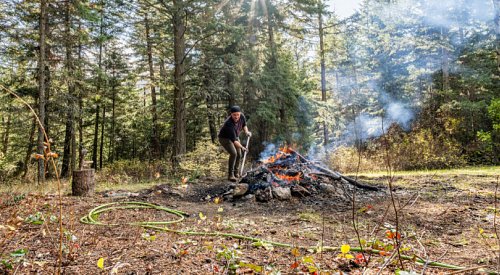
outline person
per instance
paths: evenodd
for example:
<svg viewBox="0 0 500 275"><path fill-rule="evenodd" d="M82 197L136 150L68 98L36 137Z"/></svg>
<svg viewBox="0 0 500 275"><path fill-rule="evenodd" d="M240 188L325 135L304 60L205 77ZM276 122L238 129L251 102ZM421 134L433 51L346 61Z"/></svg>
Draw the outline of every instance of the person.
<svg viewBox="0 0 500 275"><path fill-rule="evenodd" d="M220 143L223 147L229 154L228 167L228 180L236 182L240 176L239 171L240 161L242 156L242 152L246 151L248 149L239 142L239 136L242 130L243 130L248 137L251 137L251 133L248 129L246 123L246 119L239 106L232 106L230 109L230 115L225 121L223 125L220 129L218 134L218 138Z"/></svg>

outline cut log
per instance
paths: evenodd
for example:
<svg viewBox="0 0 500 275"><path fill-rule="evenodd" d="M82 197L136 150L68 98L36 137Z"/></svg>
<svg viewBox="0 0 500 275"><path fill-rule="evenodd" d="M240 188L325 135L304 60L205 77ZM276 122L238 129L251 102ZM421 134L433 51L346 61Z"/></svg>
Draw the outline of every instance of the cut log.
<svg viewBox="0 0 500 275"><path fill-rule="evenodd" d="M73 171L72 184L72 196L91 196L94 194L95 184L94 178L95 170L93 169L84 169L78 170Z"/></svg>
<svg viewBox="0 0 500 275"><path fill-rule="evenodd" d="M298 156L298 159L303 163L307 163L312 167L317 170L334 179L337 180L341 179L341 178L345 180L349 183L359 188L365 189L367 190L378 191L381 189L380 188L361 183L349 177L345 176L341 174L319 166L312 163L296 151L289 149L291 151Z"/></svg>

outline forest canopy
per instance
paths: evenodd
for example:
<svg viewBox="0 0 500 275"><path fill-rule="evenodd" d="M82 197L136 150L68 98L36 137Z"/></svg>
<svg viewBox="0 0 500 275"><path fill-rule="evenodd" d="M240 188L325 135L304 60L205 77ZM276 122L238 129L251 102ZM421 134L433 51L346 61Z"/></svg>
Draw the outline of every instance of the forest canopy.
<svg viewBox="0 0 500 275"><path fill-rule="evenodd" d="M253 134L250 147L252 158L257 159L268 146L290 144L311 158L324 161L343 172L355 169L356 154L362 153L364 169L380 169L388 143L394 156L395 169L442 168L469 165L500 164L500 0L432 0L400 1L364 0L357 12L346 18L337 17L329 2L318 0L169 1L161 0L98 0L38 1L5 0L0 2L0 130L0 179L4 180L30 174L46 170L44 160L34 160L33 154L43 154L44 140L40 123L50 138L52 150L59 154L58 165L64 178L78 165L78 160L85 150L97 170L120 161L163 161L177 167L183 156L211 143L217 144L217 132L226 117L229 106L240 105L248 120L248 125ZM22 101L26 102L36 110L39 122Z"/></svg>

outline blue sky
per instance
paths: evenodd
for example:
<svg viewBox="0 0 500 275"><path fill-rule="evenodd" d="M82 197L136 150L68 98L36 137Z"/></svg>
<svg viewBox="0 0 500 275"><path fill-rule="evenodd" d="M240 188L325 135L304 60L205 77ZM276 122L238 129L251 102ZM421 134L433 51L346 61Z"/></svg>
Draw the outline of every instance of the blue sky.
<svg viewBox="0 0 500 275"><path fill-rule="evenodd" d="M362 1L363 0L327 0L325 4L328 4L330 10L335 12L340 18L344 18L349 16L354 13L355 10L359 8Z"/></svg>

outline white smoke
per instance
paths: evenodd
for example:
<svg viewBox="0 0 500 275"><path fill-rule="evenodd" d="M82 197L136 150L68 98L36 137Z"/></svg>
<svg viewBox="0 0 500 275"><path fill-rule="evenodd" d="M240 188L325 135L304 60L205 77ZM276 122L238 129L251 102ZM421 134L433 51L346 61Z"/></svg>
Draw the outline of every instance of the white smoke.
<svg viewBox="0 0 500 275"><path fill-rule="evenodd" d="M259 154L259 160L261 161L266 160L270 157L276 154L277 150L276 145L272 143L267 143L266 145L265 143L265 147L264 151Z"/></svg>
<svg viewBox="0 0 500 275"><path fill-rule="evenodd" d="M474 22L488 22L494 20L494 11L493 2L489 0L412 0L401 0L389 4L385 2L381 2L379 8L382 11L377 13L381 18L390 22L392 18L400 21L411 20L418 16L422 22L429 26L449 28L456 27L466 27Z"/></svg>

